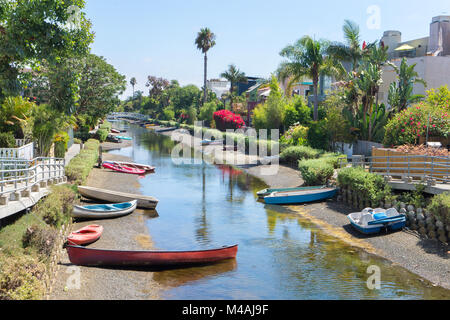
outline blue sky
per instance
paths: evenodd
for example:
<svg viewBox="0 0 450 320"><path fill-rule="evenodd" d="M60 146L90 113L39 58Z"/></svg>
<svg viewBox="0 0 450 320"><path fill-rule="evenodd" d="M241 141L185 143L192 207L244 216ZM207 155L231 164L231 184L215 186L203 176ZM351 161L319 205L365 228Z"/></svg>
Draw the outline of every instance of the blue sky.
<svg viewBox="0 0 450 320"><path fill-rule="evenodd" d="M379 39L385 30L401 30L403 41L428 36L430 23L433 16L445 14L450 14L450 2L446 0L390 0L366 0L318 1L288 0L269 1L265 0L183 0L88 0L84 10L93 24L93 30L96 35L91 52L105 57L119 72L127 77L127 81L134 76L137 80L136 90L142 90L146 95L148 90L145 86L147 75L153 75L170 79L177 79L182 85L193 84L201 86L203 79L203 57L194 44L197 32L203 27L209 27L216 35L216 46L209 51L208 78L217 78L232 63L248 75L253 76L269 77L282 60L279 53L282 48L305 35L336 41L343 41L342 26L345 18L360 24L362 39L370 42ZM368 12L372 5L380 9L379 29L371 23L376 14L375 10ZM123 97L131 95L131 85L129 85Z"/></svg>

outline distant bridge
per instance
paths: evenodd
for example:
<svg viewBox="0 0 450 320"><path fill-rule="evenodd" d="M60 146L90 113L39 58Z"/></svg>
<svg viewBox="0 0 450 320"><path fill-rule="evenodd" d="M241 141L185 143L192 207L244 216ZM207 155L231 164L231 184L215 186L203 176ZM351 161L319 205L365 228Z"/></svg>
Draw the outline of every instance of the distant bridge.
<svg viewBox="0 0 450 320"><path fill-rule="evenodd" d="M116 112L109 114L107 117L107 119L112 120L127 119L132 120L139 120L144 121L148 120L149 117L146 115L141 114L137 113L125 112Z"/></svg>

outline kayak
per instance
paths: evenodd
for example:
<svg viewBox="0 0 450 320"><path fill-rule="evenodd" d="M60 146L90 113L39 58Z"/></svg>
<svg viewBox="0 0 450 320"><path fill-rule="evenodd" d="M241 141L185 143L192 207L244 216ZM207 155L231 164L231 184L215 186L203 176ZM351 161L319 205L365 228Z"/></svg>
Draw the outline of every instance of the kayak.
<svg viewBox="0 0 450 320"><path fill-rule="evenodd" d="M326 188L326 186L319 186L315 187L301 187L289 188L269 189L265 189L257 192L258 197L261 198L268 196L274 192L292 192L299 191L314 190L318 190Z"/></svg>
<svg viewBox="0 0 450 320"><path fill-rule="evenodd" d="M312 189L300 191L284 192L274 192L264 198L265 204L275 204L280 205L305 203L324 200L332 198L336 195L338 189L334 188L322 188L320 189Z"/></svg>
<svg viewBox="0 0 450 320"><path fill-rule="evenodd" d="M120 136L116 135L115 137L122 140L132 140L132 138L130 137L124 136Z"/></svg>
<svg viewBox="0 0 450 320"><path fill-rule="evenodd" d="M144 170L150 172L154 172L156 168L149 165L133 163L129 162L111 161L105 161L102 163L107 163L115 165L124 166L131 168L134 168Z"/></svg>
<svg viewBox="0 0 450 320"><path fill-rule="evenodd" d="M113 133L117 133L116 134L120 133L120 131L116 129L111 129L112 134Z"/></svg>
<svg viewBox="0 0 450 320"><path fill-rule="evenodd" d="M224 247L216 249L193 251L130 251L116 250L94 249L66 244L65 246L71 263L76 265L87 266L164 266L187 265L213 263L223 260L236 258L238 245Z"/></svg>
<svg viewBox="0 0 450 320"><path fill-rule="evenodd" d="M103 231L103 227L98 225L89 225L71 233L68 237L67 240L72 244L80 245L84 245L92 243L98 240L101 236Z"/></svg>
<svg viewBox="0 0 450 320"><path fill-rule="evenodd" d="M119 172L130 174L144 174L146 171L142 169L128 167L128 166L121 165L105 162L101 165L105 168L113 170Z"/></svg>
<svg viewBox="0 0 450 320"><path fill-rule="evenodd" d="M94 219L98 219L113 218L120 217L128 214L132 212L136 209L137 205L137 200L133 200L133 201L121 203L113 204L98 204L96 205L74 206L71 216L77 218Z"/></svg>
<svg viewBox="0 0 450 320"><path fill-rule="evenodd" d="M144 209L155 209L159 201L156 197L121 192L85 186L78 186L78 190L82 196L92 199L96 199L104 201L113 203L126 202L130 202L137 199L137 207Z"/></svg>

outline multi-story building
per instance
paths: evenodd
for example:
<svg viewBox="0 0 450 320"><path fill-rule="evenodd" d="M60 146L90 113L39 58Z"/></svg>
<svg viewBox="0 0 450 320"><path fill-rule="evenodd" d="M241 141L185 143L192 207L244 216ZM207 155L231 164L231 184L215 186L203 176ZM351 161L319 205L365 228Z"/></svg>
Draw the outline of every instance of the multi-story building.
<svg viewBox="0 0 450 320"><path fill-rule="evenodd" d="M426 90L446 85L450 86L450 16L438 16L433 18L430 27L429 36L417 39L402 42L402 35L400 31L386 31L381 39L388 48L389 59L396 65L400 66L401 60L406 57L408 65L416 64L415 69L419 76L427 82L427 87L419 83L414 86L413 94L420 94L425 95ZM397 81L397 76L392 67L386 66L383 71L383 83L380 89L379 100L388 106L388 95L390 84Z"/></svg>

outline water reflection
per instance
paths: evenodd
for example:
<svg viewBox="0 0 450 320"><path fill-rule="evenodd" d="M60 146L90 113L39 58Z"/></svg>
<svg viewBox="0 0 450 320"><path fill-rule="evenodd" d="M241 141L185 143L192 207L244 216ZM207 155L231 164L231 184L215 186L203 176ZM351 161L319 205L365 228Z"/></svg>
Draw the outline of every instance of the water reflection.
<svg viewBox="0 0 450 320"><path fill-rule="evenodd" d="M416 276L404 269L393 266L386 261L367 254L323 233L310 221L277 206L269 206L257 201L256 192L266 187L263 182L238 169L227 166L216 166L204 163L175 165L170 158L171 150L175 144L169 137L153 134L142 128L132 129L136 137L133 151L126 149L113 152L134 157L135 162L147 163L157 167L155 175L147 176L140 180L142 193L155 196L160 200L158 207L159 217L147 221L148 228L156 248L168 250L189 250L204 249L239 243L236 261L217 265L157 272L154 278L161 284L171 288L162 295L166 298L183 299L407 299L416 298L435 299L450 298L450 293L440 288L429 287ZM366 283L368 276L366 268L371 265L381 266L382 290L368 290Z"/></svg>

